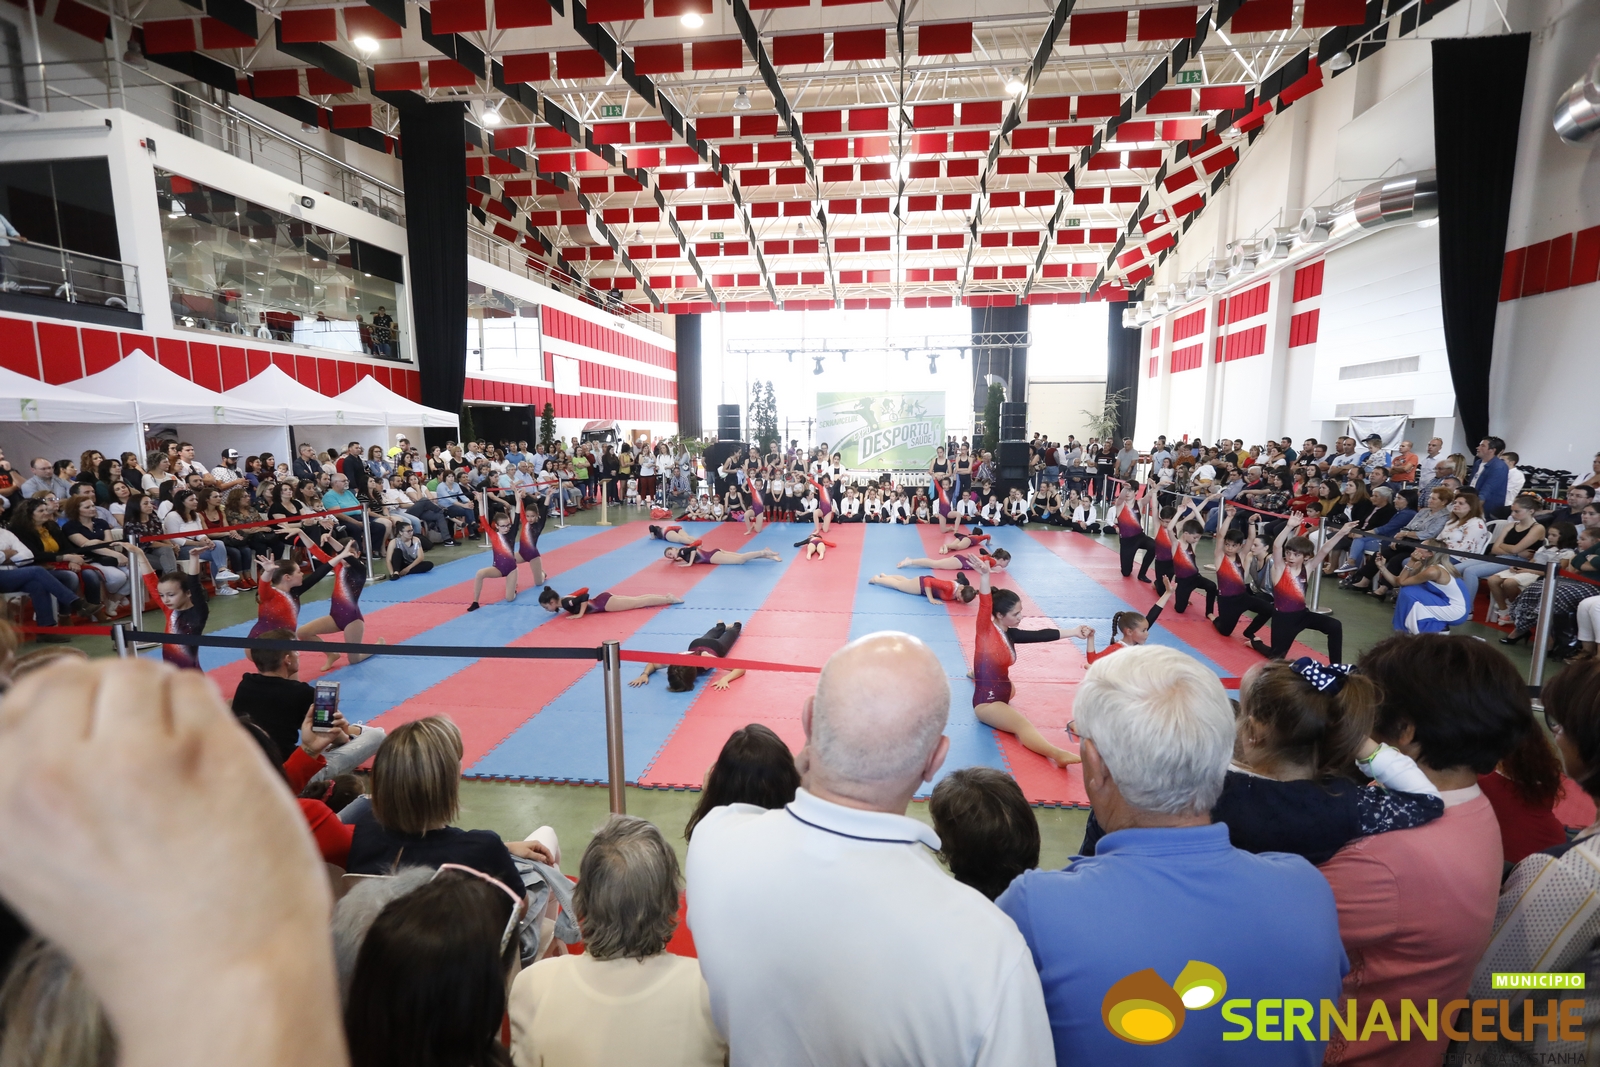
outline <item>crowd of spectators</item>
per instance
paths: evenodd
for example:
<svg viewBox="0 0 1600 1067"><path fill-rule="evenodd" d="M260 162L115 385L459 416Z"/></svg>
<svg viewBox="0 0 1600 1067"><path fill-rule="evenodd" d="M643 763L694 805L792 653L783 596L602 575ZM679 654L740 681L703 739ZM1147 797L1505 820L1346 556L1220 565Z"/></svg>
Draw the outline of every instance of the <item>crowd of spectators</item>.
<svg viewBox="0 0 1600 1067"><path fill-rule="evenodd" d="M1494 972L1577 972L1600 981L1600 824L1552 839L1496 774L1509 763L1563 765L1578 788L1600 795L1600 662L1570 666L1545 688L1541 723L1517 671L1494 646L1450 634L1394 635L1349 667L1275 661L1248 672L1234 704L1211 669L1173 648L1146 644L1094 662L1076 692L1072 721L1093 816L1081 856L1063 870L1039 870L1040 827L1015 779L979 767L944 773L951 687L936 653L910 634L869 634L833 654L800 712L805 744L797 754L761 725L735 731L712 766L688 827L684 870L661 828L617 815L596 830L569 879L555 829L540 826L521 841L458 826L462 740L452 721L436 714L383 733L335 721L319 734L292 656L257 651L230 714L205 678L139 661L89 663L70 650L40 650L15 661L14 638L0 630L9 693L0 711L0 888L9 908L0 993L0 1062L22 1064L196 1063L402 1065L1023 1064L1124 1062L1154 1044L1163 1063L1394 1064L1579 1062L1600 1048L1598 1005L1563 991L1494 989ZM932 782L931 826L906 812ZM1430 1021L1400 1028L1404 1001ZM349 772L375 755L369 782Z"/></svg>

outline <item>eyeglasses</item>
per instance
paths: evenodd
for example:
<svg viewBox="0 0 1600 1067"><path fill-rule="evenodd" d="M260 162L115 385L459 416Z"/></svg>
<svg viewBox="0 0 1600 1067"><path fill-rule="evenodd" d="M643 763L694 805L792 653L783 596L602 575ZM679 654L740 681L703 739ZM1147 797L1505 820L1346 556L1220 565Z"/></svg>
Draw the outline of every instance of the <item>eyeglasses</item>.
<svg viewBox="0 0 1600 1067"><path fill-rule="evenodd" d="M504 952L513 934L517 930L526 914L528 903L525 895L519 895L498 879L468 866L451 863L446 863L439 866L430 882L448 870L458 871L479 879L495 887L510 897L515 903L499 942L499 952Z"/></svg>
<svg viewBox="0 0 1600 1067"><path fill-rule="evenodd" d="M1076 723L1074 718L1066 724L1065 729L1068 736L1073 742L1081 744L1083 739L1076 729Z"/></svg>

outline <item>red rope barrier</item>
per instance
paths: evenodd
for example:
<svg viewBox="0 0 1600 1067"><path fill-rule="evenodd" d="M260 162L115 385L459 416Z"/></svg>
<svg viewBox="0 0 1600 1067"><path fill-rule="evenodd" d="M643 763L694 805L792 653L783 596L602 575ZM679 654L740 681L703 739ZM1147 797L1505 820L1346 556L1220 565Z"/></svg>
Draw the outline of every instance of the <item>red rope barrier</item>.
<svg viewBox="0 0 1600 1067"><path fill-rule="evenodd" d="M110 636L114 630L108 625L50 626L40 626L24 624L12 624L12 628L18 632L32 634L36 633L74 635L93 635Z"/></svg>
<svg viewBox="0 0 1600 1067"><path fill-rule="evenodd" d="M257 522L215 527L178 533L143 536L138 539L140 543L179 539L192 539L196 537L232 531L301 522L310 519L361 511L360 506L310 513L303 513L279 519L270 519Z"/></svg>

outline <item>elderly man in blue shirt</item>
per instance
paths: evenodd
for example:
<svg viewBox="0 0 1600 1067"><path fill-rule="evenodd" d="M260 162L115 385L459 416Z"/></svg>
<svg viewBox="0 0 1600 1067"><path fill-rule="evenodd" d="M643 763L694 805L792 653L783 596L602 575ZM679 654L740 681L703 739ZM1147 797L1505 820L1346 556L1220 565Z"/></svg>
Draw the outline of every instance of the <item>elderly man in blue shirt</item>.
<svg viewBox="0 0 1600 1067"><path fill-rule="evenodd" d="M1323 998L1337 1001L1347 967L1332 890L1317 869L1300 856L1276 853L1251 854L1232 847L1226 824L1212 824L1210 813L1223 787L1234 748L1235 716L1218 678L1198 661L1172 648L1147 644L1122 650L1093 664L1076 692L1074 707L1084 783L1096 817L1108 831L1094 854L1061 871L1028 871L1017 878L995 903L1014 920L1030 947L1044 988L1058 1067L1081 1064L1286 1065L1321 1065L1325 1048L1314 1013Z"/></svg>

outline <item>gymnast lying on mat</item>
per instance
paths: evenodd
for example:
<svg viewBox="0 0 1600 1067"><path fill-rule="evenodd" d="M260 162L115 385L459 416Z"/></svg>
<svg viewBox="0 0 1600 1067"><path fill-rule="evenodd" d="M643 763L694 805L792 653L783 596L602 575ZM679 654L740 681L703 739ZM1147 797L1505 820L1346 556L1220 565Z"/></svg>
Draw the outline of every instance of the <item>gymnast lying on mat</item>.
<svg viewBox="0 0 1600 1067"><path fill-rule="evenodd" d="M949 570L972 571L977 570L974 555L957 554L940 559L928 558L908 557L897 563L897 568L917 567L940 570ZM985 562L991 569L1006 569L1012 556L1008 551L997 547L991 555L980 548L975 555L977 560Z"/></svg>
<svg viewBox="0 0 1600 1067"><path fill-rule="evenodd" d="M868 580L870 584L882 586L915 596L924 596L931 603L957 601L968 603L977 597L977 591L962 574L957 574L952 581L931 576L912 577L881 573Z"/></svg>
<svg viewBox="0 0 1600 1067"><path fill-rule="evenodd" d="M740 553L721 549L705 549L698 540L677 548L670 548L664 551L664 558L672 561L681 566L692 566L696 564L731 565L741 565L753 559L768 559L781 562L783 557L771 549Z"/></svg>
<svg viewBox="0 0 1600 1067"><path fill-rule="evenodd" d="M1016 659L1015 644L1057 641L1063 636L1058 629L1023 630L1016 627L1023 617L1019 594L1009 589L991 590L989 565L979 560L977 565L979 610L977 614L973 672L974 686L973 704L976 717L990 727L1014 734L1026 748L1047 758L1062 768L1081 761L1077 754L1049 743L1032 723L1010 704L1015 689L1009 679L1009 669ZM1076 636L1087 637L1088 627L1079 627Z"/></svg>
<svg viewBox="0 0 1600 1067"><path fill-rule="evenodd" d="M720 621L702 636L691 641L688 647L688 654L725 658L742 632L742 621L729 626ZM666 666L669 692L690 692L700 676L715 670L715 667L697 667L677 664ZM727 689L729 684L746 674L744 669L732 669L713 681L712 688ZM644 686L655 671L662 669L660 664L648 663L641 674L628 683L631 688Z"/></svg>
<svg viewBox="0 0 1600 1067"><path fill-rule="evenodd" d="M809 560L813 558L823 559L828 548L836 547L835 543L825 540L821 529L816 529L807 538L795 543L794 548L805 548L805 558Z"/></svg>
<svg viewBox="0 0 1600 1067"><path fill-rule="evenodd" d="M653 538L683 545L698 543L696 539L683 531L681 526L676 525L666 526L650 525L648 528Z"/></svg>
<svg viewBox="0 0 1600 1067"><path fill-rule="evenodd" d="M990 535L975 531L964 531L956 527L939 550L941 555L964 550L974 546L982 545L992 539Z"/></svg>
<svg viewBox="0 0 1600 1067"><path fill-rule="evenodd" d="M564 611L572 617L580 618L589 613L609 613L653 607L681 604L683 599L669 594L649 594L626 596L603 592L591 595L586 587L578 589L572 594L564 597L551 587L547 585L539 594L538 603L552 613Z"/></svg>

